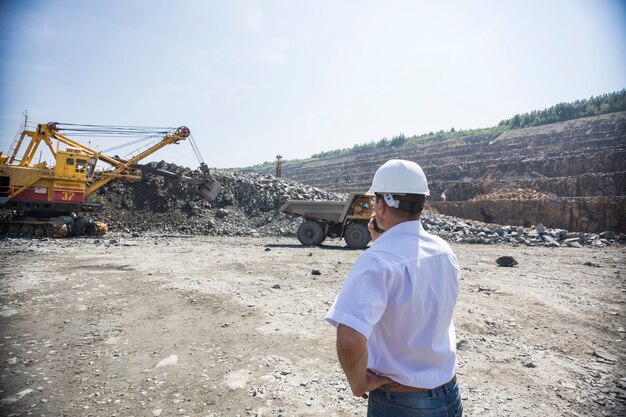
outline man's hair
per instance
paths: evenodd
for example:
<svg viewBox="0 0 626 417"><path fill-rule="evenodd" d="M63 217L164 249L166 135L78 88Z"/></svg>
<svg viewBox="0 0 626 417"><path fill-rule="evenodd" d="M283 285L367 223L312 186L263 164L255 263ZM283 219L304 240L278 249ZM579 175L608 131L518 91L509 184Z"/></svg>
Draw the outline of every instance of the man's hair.
<svg viewBox="0 0 626 417"><path fill-rule="evenodd" d="M403 195L393 195L394 200L400 201L400 208L390 207L387 204L387 208L390 209L395 216L401 219L410 221L414 220L418 220L423 210L425 202L425 195L417 194L407 194ZM385 203L383 195L379 193L375 194L376 201L381 200Z"/></svg>

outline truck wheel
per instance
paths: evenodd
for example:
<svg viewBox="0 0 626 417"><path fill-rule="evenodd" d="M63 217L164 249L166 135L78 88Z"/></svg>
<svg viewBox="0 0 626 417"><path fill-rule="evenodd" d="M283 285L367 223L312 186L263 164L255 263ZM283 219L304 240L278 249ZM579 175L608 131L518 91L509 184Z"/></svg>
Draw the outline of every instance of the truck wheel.
<svg viewBox="0 0 626 417"><path fill-rule="evenodd" d="M309 220L302 223L299 227L297 231L297 235L298 239L303 245L308 246L316 246L320 244L324 239L324 233L320 224L314 221Z"/></svg>
<svg viewBox="0 0 626 417"><path fill-rule="evenodd" d="M344 234L344 238L347 244L350 248L359 249L365 248L371 239L369 232L366 225L359 223L353 223L348 226Z"/></svg>

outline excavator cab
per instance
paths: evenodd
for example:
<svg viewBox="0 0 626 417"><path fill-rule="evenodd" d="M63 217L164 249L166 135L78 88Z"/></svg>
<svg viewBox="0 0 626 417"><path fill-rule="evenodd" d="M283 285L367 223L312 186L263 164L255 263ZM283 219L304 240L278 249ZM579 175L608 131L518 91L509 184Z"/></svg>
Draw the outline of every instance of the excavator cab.
<svg viewBox="0 0 626 417"><path fill-rule="evenodd" d="M55 156L55 175L61 177L72 178L84 180L92 180L97 159L86 154L79 149L68 147L65 150L57 152Z"/></svg>

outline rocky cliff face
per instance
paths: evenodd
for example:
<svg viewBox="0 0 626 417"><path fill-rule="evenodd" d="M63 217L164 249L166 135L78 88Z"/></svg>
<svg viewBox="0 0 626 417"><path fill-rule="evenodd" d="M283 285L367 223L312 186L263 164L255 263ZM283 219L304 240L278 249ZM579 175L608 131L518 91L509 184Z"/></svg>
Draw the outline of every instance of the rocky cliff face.
<svg viewBox="0 0 626 417"><path fill-rule="evenodd" d="M367 190L375 170L388 159L399 158L416 161L422 166L429 180L432 201L441 201L444 192L448 201L465 202L480 196L505 191L536 191L551 196L550 205L567 206L574 210L581 210L579 217L588 221L577 222L577 227L591 231L599 224L624 224L607 218L599 219L596 213L586 212L586 206L598 208L584 198L607 197L612 203L613 197L626 196L626 111L542 126L515 130L497 134L464 137L446 141L377 149L367 152L299 162L290 161L282 166L283 177L314 186L340 192ZM524 219L516 218L517 210L511 210L511 218L501 218L502 223L523 225ZM568 227L556 220L552 227ZM438 208L446 212L450 204ZM622 226L614 226L615 230L624 231ZM478 220L485 220L479 216L473 216Z"/></svg>
<svg viewBox="0 0 626 417"><path fill-rule="evenodd" d="M551 198L524 200L493 200L432 202L429 206L447 214L462 218L480 220L487 223L508 224L510 219L516 219L515 224L520 226L529 227L541 224L573 231L585 232L608 231L626 231L626 197L622 196L612 197Z"/></svg>

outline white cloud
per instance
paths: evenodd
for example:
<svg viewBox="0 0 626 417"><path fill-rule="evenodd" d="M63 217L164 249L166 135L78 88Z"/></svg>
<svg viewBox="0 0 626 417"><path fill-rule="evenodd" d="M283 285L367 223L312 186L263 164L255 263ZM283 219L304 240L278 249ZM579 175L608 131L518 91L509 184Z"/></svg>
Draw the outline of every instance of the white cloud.
<svg viewBox="0 0 626 417"><path fill-rule="evenodd" d="M262 22L263 18L263 14L261 10L248 6L242 10L243 16L243 20L245 27L249 30L254 32L258 31L261 27Z"/></svg>
<svg viewBox="0 0 626 417"><path fill-rule="evenodd" d="M264 41L259 54L260 62L268 62L272 64L282 64L287 63L290 49L290 42L288 39L275 36L269 36Z"/></svg>

